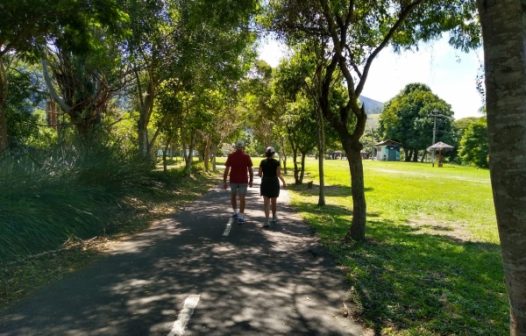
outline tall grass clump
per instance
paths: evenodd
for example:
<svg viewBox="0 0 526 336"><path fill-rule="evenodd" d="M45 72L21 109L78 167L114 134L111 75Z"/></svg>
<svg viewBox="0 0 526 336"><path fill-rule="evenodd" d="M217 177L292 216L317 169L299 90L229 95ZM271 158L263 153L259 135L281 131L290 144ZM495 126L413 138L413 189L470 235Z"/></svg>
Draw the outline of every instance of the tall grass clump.
<svg viewBox="0 0 526 336"><path fill-rule="evenodd" d="M20 151L6 155L0 159L0 263L18 259L25 256L59 248L70 238L89 238L119 229L119 218L134 210L127 201L125 196L149 183L149 173L151 166L143 161L137 160L133 153L125 152L116 145L92 144L78 144L57 146L44 150L30 150Z"/></svg>

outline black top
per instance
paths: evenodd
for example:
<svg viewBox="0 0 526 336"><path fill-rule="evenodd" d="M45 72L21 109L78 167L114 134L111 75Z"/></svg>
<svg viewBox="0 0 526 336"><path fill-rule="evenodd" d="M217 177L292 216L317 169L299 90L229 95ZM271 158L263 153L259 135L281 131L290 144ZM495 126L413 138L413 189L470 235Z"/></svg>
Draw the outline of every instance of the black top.
<svg viewBox="0 0 526 336"><path fill-rule="evenodd" d="M263 177L277 177L276 171L280 164L276 159L270 158L268 158L261 161L260 166L262 169Z"/></svg>

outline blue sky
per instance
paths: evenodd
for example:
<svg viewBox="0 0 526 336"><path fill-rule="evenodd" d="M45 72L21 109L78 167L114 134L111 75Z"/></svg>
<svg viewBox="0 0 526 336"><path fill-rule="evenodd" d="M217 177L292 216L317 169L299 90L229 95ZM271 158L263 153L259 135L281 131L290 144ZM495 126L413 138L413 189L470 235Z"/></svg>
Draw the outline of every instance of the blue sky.
<svg viewBox="0 0 526 336"><path fill-rule="evenodd" d="M483 53L481 49L467 53L453 49L448 45L447 40L444 38L437 41L420 45L418 51L414 52L408 51L397 54L390 49L384 49L373 63L363 93L367 97L383 102L387 101L400 92L406 84L417 82L427 84L434 93L451 105L457 119L465 117L482 115L479 111L482 105L482 98L476 89L476 77L483 62ZM278 65L280 59L288 55L285 46L270 38L262 40L258 49L260 57L274 67Z"/></svg>

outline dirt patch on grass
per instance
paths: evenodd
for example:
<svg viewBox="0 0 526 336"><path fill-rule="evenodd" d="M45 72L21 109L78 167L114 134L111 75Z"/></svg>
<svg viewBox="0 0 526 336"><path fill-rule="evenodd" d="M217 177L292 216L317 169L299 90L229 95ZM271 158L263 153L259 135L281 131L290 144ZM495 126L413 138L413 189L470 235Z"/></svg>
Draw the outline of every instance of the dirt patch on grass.
<svg viewBox="0 0 526 336"><path fill-rule="evenodd" d="M490 183L489 178L479 178L469 177L458 175L449 174L447 175L439 175L431 173L410 171L405 171L392 169L380 168L370 168L371 170L380 172L385 173L401 175L405 175L426 178L430 178L435 179L435 178L456 180L475 183L488 184Z"/></svg>
<svg viewBox="0 0 526 336"><path fill-rule="evenodd" d="M464 242L470 241L474 241L474 237L469 231L466 224L460 221L456 222L438 220L430 216L421 214L407 221L408 225L415 230L416 233L444 236Z"/></svg>

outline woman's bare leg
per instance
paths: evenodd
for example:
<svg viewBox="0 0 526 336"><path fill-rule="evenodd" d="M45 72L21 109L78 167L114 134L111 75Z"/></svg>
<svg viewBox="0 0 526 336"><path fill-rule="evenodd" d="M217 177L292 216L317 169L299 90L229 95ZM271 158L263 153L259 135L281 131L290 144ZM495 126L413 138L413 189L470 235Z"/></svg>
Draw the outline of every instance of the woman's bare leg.
<svg viewBox="0 0 526 336"><path fill-rule="evenodd" d="M269 217L269 208L270 198L265 196L264 197L264 207L265 217L267 221Z"/></svg>
<svg viewBox="0 0 526 336"><path fill-rule="evenodd" d="M275 197L271 198L272 215L273 219L276 219L276 211L277 207L276 205L277 201L277 197Z"/></svg>

